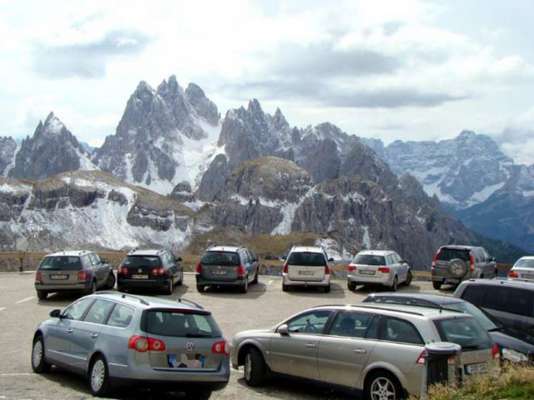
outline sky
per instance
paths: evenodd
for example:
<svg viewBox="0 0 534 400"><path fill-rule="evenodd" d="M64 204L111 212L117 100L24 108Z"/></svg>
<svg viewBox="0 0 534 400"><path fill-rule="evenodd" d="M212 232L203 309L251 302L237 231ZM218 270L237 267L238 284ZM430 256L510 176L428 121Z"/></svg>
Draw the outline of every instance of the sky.
<svg viewBox="0 0 534 400"><path fill-rule="evenodd" d="M20 138L33 134L37 124L52 110L78 138L95 146L100 145L106 136L114 133L128 98L142 79L155 88L164 78L175 75L183 88L190 82L197 83L218 106L222 116L230 108L246 105L249 99L257 97L265 111L272 112L279 106L292 125L303 126L329 121L351 134L379 138L388 143L394 140L436 140L454 137L465 129L489 134L500 143L504 151L518 162L534 164L534 2L529 0L399 1L333 1L306 0L284 1L85 1L0 1L0 73L3 79L0 89L0 135Z"/></svg>

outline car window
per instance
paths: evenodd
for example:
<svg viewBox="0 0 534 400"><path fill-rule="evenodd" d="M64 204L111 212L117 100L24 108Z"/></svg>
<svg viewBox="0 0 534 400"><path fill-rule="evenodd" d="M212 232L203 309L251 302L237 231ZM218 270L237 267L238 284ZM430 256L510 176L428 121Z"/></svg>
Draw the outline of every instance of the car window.
<svg viewBox="0 0 534 400"><path fill-rule="evenodd" d="M92 304L84 319L85 322L90 322L94 323L101 324L105 323L114 304L113 302L99 299Z"/></svg>
<svg viewBox="0 0 534 400"><path fill-rule="evenodd" d="M458 344L464 349L469 350L491 348L491 340L487 333L475 319L462 317L453 318L434 321L442 340L446 342L450 342Z"/></svg>
<svg viewBox="0 0 534 400"><path fill-rule="evenodd" d="M333 313L329 310L318 310L314 311L311 311L296 317L287 323L289 332L294 333L322 333L330 316Z"/></svg>
<svg viewBox="0 0 534 400"><path fill-rule="evenodd" d="M355 264L367 265L380 266L386 265L386 261L384 256L373 255L369 254L357 254L354 259L353 262Z"/></svg>
<svg viewBox="0 0 534 400"><path fill-rule="evenodd" d="M480 285L467 285L467 286L461 295L461 298L479 307L486 307L485 300L485 296L486 292L484 287Z"/></svg>
<svg viewBox="0 0 534 400"><path fill-rule="evenodd" d="M366 332L373 318L372 314L352 312L342 312L337 314L331 327L329 333L330 335L360 338L365 337Z"/></svg>
<svg viewBox="0 0 534 400"><path fill-rule="evenodd" d="M211 251L207 251L201 259L201 265L211 265L232 266L239 265L240 262L238 252Z"/></svg>
<svg viewBox="0 0 534 400"><path fill-rule="evenodd" d="M523 268L534 269L534 259L519 259L514 265L513 267L516 268Z"/></svg>
<svg viewBox="0 0 534 400"><path fill-rule="evenodd" d="M182 312L178 310L146 310L143 318L144 330L148 333L165 336L197 338L210 338L221 337L221 332L210 314L200 313Z"/></svg>
<svg viewBox="0 0 534 400"><path fill-rule="evenodd" d="M468 250L460 249L448 248L444 247L446 248L441 248L437 256L437 260L444 261L449 261L453 259L460 259L464 261L469 262L469 252Z"/></svg>
<svg viewBox="0 0 534 400"><path fill-rule="evenodd" d="M92 254L95 264L97 265L101 264L101 260L99 256L95 253Z"/></svg>
<svg viewBox="0 0 534 400"><path fill-rule="evenodd" d="M120 304L117 304L113 310L111 314L107 323L109 326L120 327L127 327L130 323L133 318L134 312L131 308Z"/></svg>
<svg viewBox="0 0 534 400"><path fill-rule="evenodd" d="M76 320L80 320L84 315L88 308L94 300L93 298L86 298L78 301L74 303L68 307L63 311L62 316L65 319Z"/></svg>
<svg viewBox="0 0 534 400"><path fill-rule="evenodd" d="M288 264L291 265L316 266L326 266L326 261L325 257L323 253L309 252L292 252L288 260Z"/></svg>
<svg viewBox="0 0 534 400"><path fill-rule="evenodd" d="M469 302L465 301L459 301L461 302L445 304L444 308L458 311L472 315L483 327L487 331L489 331L497 328L496 324L480 309L474 305Z"/></svg>
<svg viewBox="0 0 534 400"><path fill-rule="evenodd" d="M383 317L378 332L378 339L392 342L412 344L424 344L424 343L418 331L410 322L392 317Z"/></svg>
<svg viewBox="0 0 534 400"><path fill-rule="evenodd" d="M122 265L128 267L157 267L161 266L161 259L157 256L144 256L138 255L140 256L129 256L123 261Z"/></svg>
<svg viewBox="0 0 534 400"><path fill-rule="evenodd" d="M496 287L491 289L492 296L487 296L485 303L485 307L495 310L529 317L533 317L534 297L534 292L524 289L508 287Z"/></svg>

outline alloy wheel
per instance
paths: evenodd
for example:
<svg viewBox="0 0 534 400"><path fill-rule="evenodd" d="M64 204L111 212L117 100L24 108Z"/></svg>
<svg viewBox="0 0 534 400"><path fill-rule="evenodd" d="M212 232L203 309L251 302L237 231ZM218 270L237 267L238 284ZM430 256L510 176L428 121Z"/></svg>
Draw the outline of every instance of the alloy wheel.
<svg viewBox="0 0 534 400"><path fill-rule="evenodd" d="M99 392L104 384L105 378L106 368L102 359L98 359L93 365L91 372L91 387L94 392Z"/></svg>
<svg viewBox="0 0 534 400"><path fill-rule="evenodd" d="M32 360L34 367L36 367L40 365L42 361L43 355L43 347L42 342L40 339L36 340L33 347L32 356Z"/></svg>
<svg viewBox="0 0 534 400"><path fill-rule="evenodd" d="M246 381L250 381L251 377L252 369L252 363L251 354L249 353L247 353L245 360L244 372L245 378Z"/></svg>
<svg viewBox="0 0 534 400"><path fill-rule="evenodd" d="M377 377L372 383L370 392L371 396L371 400L398 400L394 383L390 379L386 377Z"/></svg>

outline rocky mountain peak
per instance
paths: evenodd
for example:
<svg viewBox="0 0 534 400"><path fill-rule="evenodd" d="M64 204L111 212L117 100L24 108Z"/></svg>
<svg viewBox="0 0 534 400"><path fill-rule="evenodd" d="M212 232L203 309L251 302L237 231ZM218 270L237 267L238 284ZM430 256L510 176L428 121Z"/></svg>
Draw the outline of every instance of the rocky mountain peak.
<svg viewBox="0 0 534 400"><path fill-rule="evenodd" d="M286 119L281 110L277 107L272 119L274 128L278 130L288 129L290 127L289 124Z"/></svg>
<svg viewBox="0 0 534 400"><path fill-rule="evenodd" d="M220 115L217 107L205 94L203 90L197 85L193 83L189 83L185 91L185 95L187 99L198 115L204 119L210 124L214 126L218 125L220 119Z"/></svg>

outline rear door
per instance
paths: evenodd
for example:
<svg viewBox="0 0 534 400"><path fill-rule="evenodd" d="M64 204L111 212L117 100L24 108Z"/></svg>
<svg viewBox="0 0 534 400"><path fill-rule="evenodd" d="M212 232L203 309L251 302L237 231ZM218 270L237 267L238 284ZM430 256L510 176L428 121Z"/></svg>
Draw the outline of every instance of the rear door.
<svg viewBox="0 0 534 400"><path fill-rule="evenodd" d="M461 260L465 265L466 272L469 270L469 250L463 249L459 249L446 247L442 247L437 255L434 272L435 276L452 277L452 274L450 270L450 261L456 259ZM454 276L456 278L460 278L464 276Z"/></svg>
<svg viewBox="0 0 534 400"><path fill-rule="evenodd" d="M238 277L237 269L241 262L239 254L234 251L207 251L201 259L201 267L202 265L201 274L202 278L212 281L235 281Z"/></svg>
<svg viewBox="0 0 534 400"><path fill-rule="evenodd" d="M126 268L128 272L127 277L131 279L142 280L146 280L151 278L153 273L152 271L162 266L162 262L159 256L155 255L129 255L124 261L122 265Z"/></svg>
<svg viewBox="0 0 534 400"><path fill-rule="evenodd" d="M327 265L327 261L323 253L319 252L292 252L288 259L288 275L290 280L299 281L322 281L325 277L325 269Z"/></svg>
<svg viewBox="0 0 534 400"><path fill-rule="evenodd" d="M83 269L80 257L76 256L50 256L45 258L44 258L39 267L39 270L42 274L43 283L47 285L53 285L59 287L63 286L67 287L70 285L74 285L78 283L78 273Z"/></svg>

